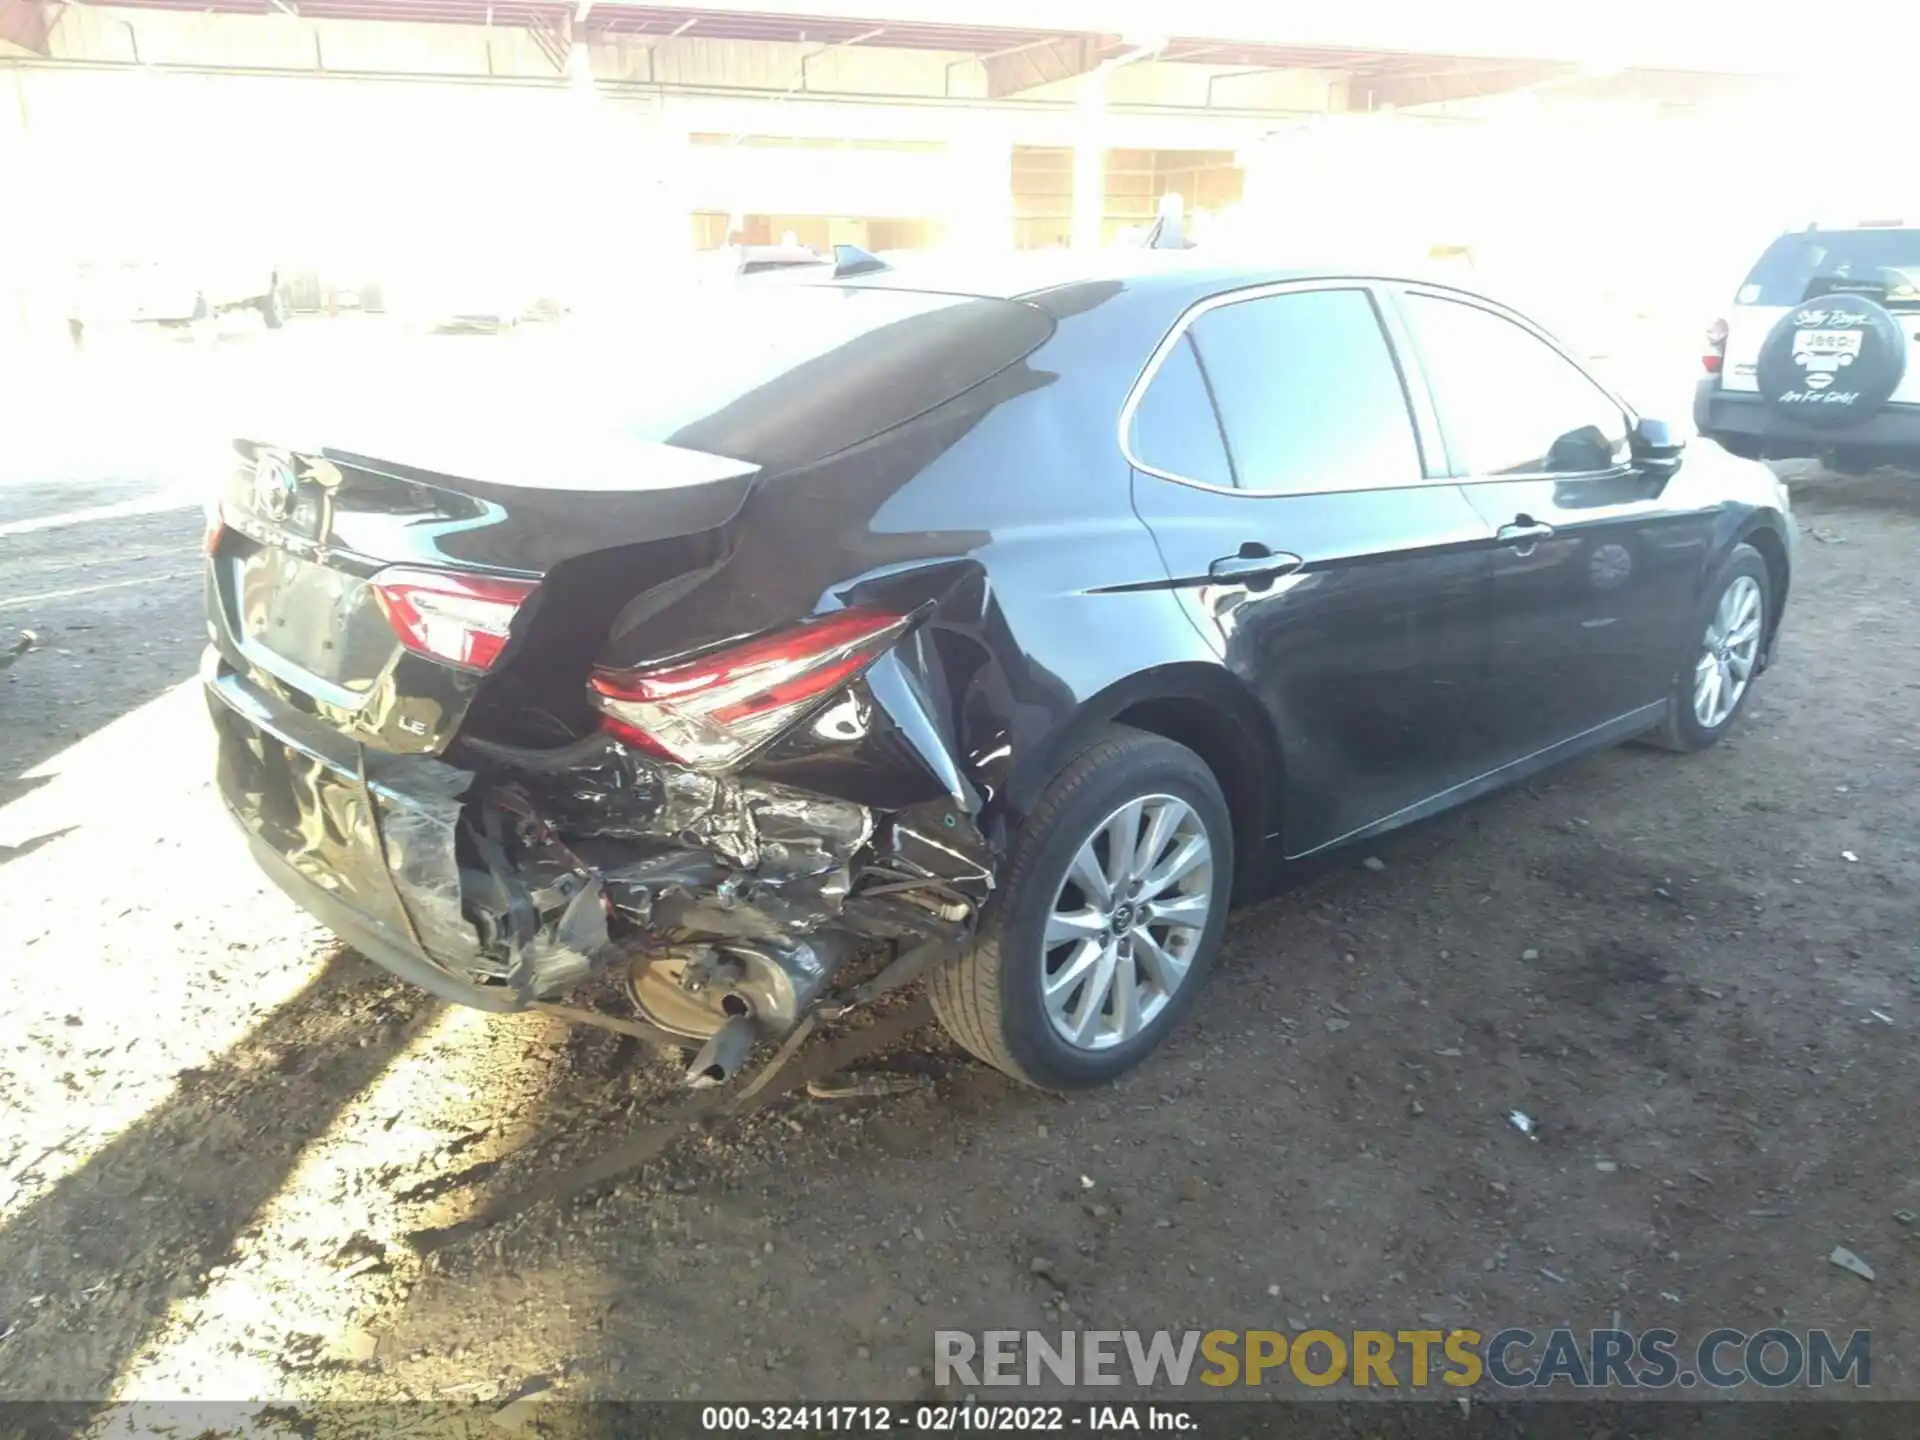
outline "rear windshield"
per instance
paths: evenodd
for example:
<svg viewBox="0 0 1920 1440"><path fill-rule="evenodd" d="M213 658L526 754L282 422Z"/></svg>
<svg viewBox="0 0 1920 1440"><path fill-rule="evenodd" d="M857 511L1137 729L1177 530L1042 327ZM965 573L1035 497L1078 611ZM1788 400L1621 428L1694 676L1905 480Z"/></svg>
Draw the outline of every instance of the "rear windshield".
<svg viewBox="0 0 1920 1440"><path fill-rule="evenodd" d="M1829 289L1883 290L1888 300L1907 302L1920 301L1920 229L1874 229L1806 232L1778 237L1764 253L1736 298L1743 304L1789 306Z"/></svg>
<svg viewBox="0 0 1920 1440"><path fill-rule="evenodd" d="M1053 320L1035 307L1012 301L857 286L747 284L697 291L677 302L664 296L641 324L641 343L620 356L620 429L633 436L780 468L805 463L864 440L955 397L1029 354L1051 334Z"/></svg>

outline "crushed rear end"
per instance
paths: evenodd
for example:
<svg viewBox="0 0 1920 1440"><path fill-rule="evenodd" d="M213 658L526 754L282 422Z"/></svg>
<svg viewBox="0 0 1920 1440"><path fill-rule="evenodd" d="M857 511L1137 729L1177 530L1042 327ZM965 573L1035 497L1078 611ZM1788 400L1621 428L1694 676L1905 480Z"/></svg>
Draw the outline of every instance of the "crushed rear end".
<svg viewBox="0 0 1920 1440"><path fill-rule="evenodd" d="M1029 353L1049 331L1039 312L1007 302L897 295L873 300L878 319L844 319L702 407L668 406L669 420L510 442L481 424L339 447L244 440L208 531L206 687L219 742L219 788L266 874L350 944L396 973L450 999L492 1010L525 1009L601 979L622 985L652 1029L703 1049L695 1072L721 1079L758 1040L789 1031L863 948L958 943L992 888L995 854L976 823L981 801L960 760L932 628L979 609L979 577L960 555L842 576L792 615L724 597L761 586L738 570L748 537L802 505L831 505L831 456L937 410ZM920 381L898 378L929 347L948 359ZM871 394L875 374L894 377L880 403Z"/></svg>

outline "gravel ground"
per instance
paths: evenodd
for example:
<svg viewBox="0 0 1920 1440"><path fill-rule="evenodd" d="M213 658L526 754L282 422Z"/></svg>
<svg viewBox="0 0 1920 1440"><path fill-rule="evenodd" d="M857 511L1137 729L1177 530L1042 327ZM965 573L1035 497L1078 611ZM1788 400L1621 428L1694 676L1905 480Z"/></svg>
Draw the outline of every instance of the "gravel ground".
<svg viewBox="0 0 1920 1440"><path fill-rule="evenodd" d="M784 1102L733 1128L715 1127L620 1179L420 1257L406 1239L608 1149L672 1094L667 1068L614 1036L443 1008L340 949L255 878L209 791L204 718L189 679L199 646L193 512L172 509L8 536L3 526L46 505L0 485L0 606L0 624L34 624L43 642L0 678L0 910L8 919L0 999L0 1395L45 1398L509 1399L531 1388L627 1398L924 1396L933 1329L1601 1325L1873 1328L1875 1390L1920 1398L1920 1236L1895 1213L1919 1209L1920 843L1920 484L1807 475L1795 484L1805 543L1781 664L1761 682L1737 737L1699 758L1620 749L1423 826L1236 919L1211 989L1165 1052L1117 1087L1065 1101L1017 1089L926 1029L874 1062L913 1081L888 1099ZM1837 1244L1872 1264L1871 1283L1828 1263ZM165 476L78 505L165 492ZM138 582L49 600L101 577Z"/></svg>

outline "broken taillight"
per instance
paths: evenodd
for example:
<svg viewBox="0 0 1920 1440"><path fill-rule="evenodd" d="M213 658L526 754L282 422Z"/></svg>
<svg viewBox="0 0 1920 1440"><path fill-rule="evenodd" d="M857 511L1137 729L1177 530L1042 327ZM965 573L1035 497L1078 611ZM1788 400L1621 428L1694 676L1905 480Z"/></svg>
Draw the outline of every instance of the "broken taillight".
<svg viewBox="0 0 1920 1440"><path fill-rule="evenodd" d="M707 769L736 763L784 731L815 704L849 682L889 648L908 625L908 617L867 609L849 609L688 660L650 668L596 671L590 681L590 699L602 713L604 727L622 742L689 766Z"/></svg>
<svg viewBox="0 0 1920 1440"><path fill-rule="evenodd" d="M388 620L403 645L419 654L484 673L494 664L506 645L517 610L537 587L537 581L402 567L380 571L370 582Z"/></svg>

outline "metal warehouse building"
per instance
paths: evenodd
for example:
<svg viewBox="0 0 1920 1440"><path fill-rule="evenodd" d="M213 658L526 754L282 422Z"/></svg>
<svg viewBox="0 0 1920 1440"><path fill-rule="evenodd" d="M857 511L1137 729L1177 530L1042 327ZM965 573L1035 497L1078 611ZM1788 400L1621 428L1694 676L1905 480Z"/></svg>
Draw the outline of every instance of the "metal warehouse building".
<svg viewBox="0 0 1920 1440"><path fill-rule="evenodd" d="M1507 4L1298 7L1206 0L1148 7L1066 0L987 0L937 7L923 0L807 0L645 5L616 0L139 0L110 5L0 0L0 171L12 309L35 324L64 265L175 245L263 245L295 269L358 281L460 253L564 272L564 284L590 288L645 269L651 256L744 241L852 242L877 250L944 244L1095 245L1150 221L1169 192L1203 225L1253 211L1264 226L1400 235L1423 246L1483 243L1495 216L1570 231L1618 228L1633 207L1632 157L1684 154L1703 108L1765 105L1779 60L1755 35L1777 23L1721 4L1694 5L1690 26L1626 23L1634 4L1609 7L1622 41L1601 60L1561 7Z"/></svg>

